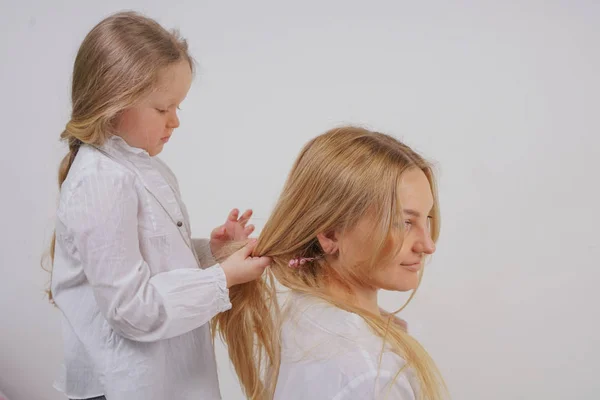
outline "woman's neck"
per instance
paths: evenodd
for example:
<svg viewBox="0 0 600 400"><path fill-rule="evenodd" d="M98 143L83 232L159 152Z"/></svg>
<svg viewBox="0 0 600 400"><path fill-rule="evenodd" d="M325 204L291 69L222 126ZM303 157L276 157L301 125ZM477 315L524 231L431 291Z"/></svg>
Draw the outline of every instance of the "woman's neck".
<svg viewBox="0 0 600 400"><path fill-rule="evenodd" d="M343 302L351 304L356 307L358 307L377 315L380 315L380 309L378 305L377 290L378 289L353 286L349 288L341 283L332 281L328 283L328 288L331 295Z"/></svg>

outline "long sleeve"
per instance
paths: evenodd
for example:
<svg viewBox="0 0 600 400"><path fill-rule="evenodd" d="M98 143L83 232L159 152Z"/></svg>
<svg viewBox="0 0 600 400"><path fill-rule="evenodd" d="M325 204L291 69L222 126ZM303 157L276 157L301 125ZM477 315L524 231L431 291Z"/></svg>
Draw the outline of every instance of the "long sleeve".
<svg viewBox="0 0 600 400"><path fill-rule="evenodd" d="M217 314L231 307L224 273L219 264L203 270L194 265L181 265L172 270L152 275L149 266L142 256L138 234L138 198L135 188L135 176L121 171L97 171L92 175L84 176L66 203L61 218L73 240L73 245L77 252L85 275L91 286L100 311L111 326L119 335L132 340L146 342L178 336L205 324Z"/></svg>
<svg viewBox="0 0 600 400"><path fill-rule="evenodd" d="M210 240L202 238L193 238L192 241L201 268L207 268L216 264L217 262L212 253L210 247Z"/></svg>

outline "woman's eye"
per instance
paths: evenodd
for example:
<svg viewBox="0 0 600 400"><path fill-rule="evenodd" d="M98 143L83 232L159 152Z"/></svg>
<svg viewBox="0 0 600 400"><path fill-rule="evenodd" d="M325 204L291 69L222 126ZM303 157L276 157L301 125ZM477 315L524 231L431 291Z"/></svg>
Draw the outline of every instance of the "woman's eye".
<svg viewBox="0 0 600 400"><path fill-rule="evenodd" d="M169 110L165 110L157 108L156 110L160 113L163 114L167 112Z"/></svg>

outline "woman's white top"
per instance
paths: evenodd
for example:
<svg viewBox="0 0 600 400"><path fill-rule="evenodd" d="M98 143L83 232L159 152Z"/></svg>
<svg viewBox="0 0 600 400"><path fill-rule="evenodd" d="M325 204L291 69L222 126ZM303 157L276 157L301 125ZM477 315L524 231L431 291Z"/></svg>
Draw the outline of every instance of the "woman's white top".
<svg viewBox="0 0 600 400"><path fill-rule="evenodd" d="M119 137L113 136L101 147L81 146L61 190L56 223L56 248L51 287L56 305L61 312L64 344L64 365L55 386L70 398L85 398L104 395L111 400L205 400L220 399L215 358L208 322L217 314L231 307L225 276L220 266L214 263L207 240L191 239L188 214L181 198L176 178L166 165L143 150L130 147Z"/></svg>
<svg viewBox="0 0 600 400"><path fill-rule="evenodd" d="M382 354L382 340L373 333L363 319L357 315L340 309L321 299L292 292L284 309L284 322L282 328L282 359L274 400L367 400L372 399L413 400L417 398L417 387L415 378L410 369L406 368L398 375L405 362L401 357L386 349Z"/></svg>

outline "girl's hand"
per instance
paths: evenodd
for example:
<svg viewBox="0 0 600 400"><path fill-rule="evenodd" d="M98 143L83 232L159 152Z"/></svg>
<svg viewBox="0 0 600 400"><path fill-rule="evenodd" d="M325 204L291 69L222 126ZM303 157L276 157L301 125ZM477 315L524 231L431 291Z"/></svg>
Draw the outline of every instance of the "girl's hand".
<svg viewBox="0 0 600 400"><path fill-rule="evenodd" d="M220 264L225 274L228 288L232 286L248 282L259 278L267 267L271 264L271 257L252 257L251 255L256 245L256 240L254 239L249 242L242 248L233 254Z"/></svg>
<svg viewBox="0 0 600 400"><path fill-rule="evenodd" d="M233 209L228 216L226 222L222 225L216 228L211 232L210 241L210 247L213 255L217 255L226 243L232 241L241 241L246 240L255 229L254 225L247 225L248 222L252 215L252 210L247 210L239 217L239 209Z"/></svg>

